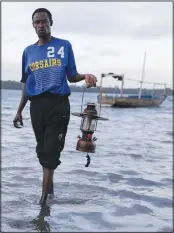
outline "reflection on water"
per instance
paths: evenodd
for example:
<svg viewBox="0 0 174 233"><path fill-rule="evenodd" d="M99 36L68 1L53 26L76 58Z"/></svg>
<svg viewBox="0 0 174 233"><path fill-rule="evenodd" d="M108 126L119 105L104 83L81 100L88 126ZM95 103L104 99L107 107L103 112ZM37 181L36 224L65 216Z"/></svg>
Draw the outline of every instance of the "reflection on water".
<svg viewBox="0 0 174 233"><path fill-rule="evenodd" d="M49 224L45 219L46 216L50 216L50 207L46 205L42 206L41 205L41 209L39 215L31 221L31 223L33 226L33 230L40 232L50 232L50 226Z"/></svg>

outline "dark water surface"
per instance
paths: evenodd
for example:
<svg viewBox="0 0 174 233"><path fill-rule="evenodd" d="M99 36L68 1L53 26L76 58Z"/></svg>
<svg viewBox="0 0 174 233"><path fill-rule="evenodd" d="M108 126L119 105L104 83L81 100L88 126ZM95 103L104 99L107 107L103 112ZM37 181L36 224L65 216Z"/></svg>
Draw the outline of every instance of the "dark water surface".
<svg viewBox="0 0 174 233"><path fill-rule="evenodd" d="M61 166L55 171L55 199L49 200L47 208L42 209L38 203L41 194L42 170L38 162L35 152L35 140L31 126L30 119L24 121L25 126L20 130L13 128L12 122L20 99L21 91L2 90L2 150L1 178L2 182L1 210L2 214L2 231L21 232L29 232L46 231L50 232L67 231L148 231L172 231L172 139L173 135L172 126L172 100L169 96L159 108L115 109L108 107L102 107L102 117L108 117L109 121L99 122L95 135L98 139L96 153L91 155L91 163L88 169L84 166L86 162L86 154L75 151L78 134L80 136L80 118L71 116L65 147L61 159ZM81 99L81 93L72 93L70 99L72 112L80 111ZM96 101L96 94L87 93L84 101L85 105L88 100ZM29 118L29 102L23 114L24 118Z"/></svg>

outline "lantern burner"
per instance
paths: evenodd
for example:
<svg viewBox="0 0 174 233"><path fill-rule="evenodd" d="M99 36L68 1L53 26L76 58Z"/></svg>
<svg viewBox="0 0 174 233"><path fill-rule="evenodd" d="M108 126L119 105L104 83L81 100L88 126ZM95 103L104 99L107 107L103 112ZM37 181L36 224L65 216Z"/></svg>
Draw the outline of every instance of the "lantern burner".
<svg viewBox="0 0 174 233"><path fill-rule="evenodd" d="M79 139L77 143L76 150L78 151L90 153L95 153L96 145L95 141L98 139L96 137L92 138L92 134L91 134L84 132L82 133L82 137L78 136Z"/></svg>

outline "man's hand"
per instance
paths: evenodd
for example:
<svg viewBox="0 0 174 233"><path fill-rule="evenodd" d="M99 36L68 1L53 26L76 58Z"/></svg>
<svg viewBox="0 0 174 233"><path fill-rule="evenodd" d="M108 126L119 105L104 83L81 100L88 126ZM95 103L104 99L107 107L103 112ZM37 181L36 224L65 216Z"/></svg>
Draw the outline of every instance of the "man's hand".
<svg viewBox="0 0 174 233"><path fill-rule="evenodd" d="M21 128L23 126L22 115L21 113L17 113L13 121L14 127L17 128Z"/></svg>
<svg viewBox="0 0 174 233"><path fill-rule="evenodd" d="M96 87L97 78L93 75L91 74L85 74L84 77L85 75L85 80L87 88L92 87Z"/></svg>

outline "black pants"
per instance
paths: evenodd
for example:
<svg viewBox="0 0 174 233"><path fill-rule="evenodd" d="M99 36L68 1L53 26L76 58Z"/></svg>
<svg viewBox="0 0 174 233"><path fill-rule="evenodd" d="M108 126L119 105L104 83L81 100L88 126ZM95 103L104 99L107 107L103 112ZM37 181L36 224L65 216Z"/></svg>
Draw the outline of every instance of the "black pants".
<svg viewBox="0 0 174 233"><path fill-rule="evenodd" d="M61 163L60 158L61 152L64 148L65 140L70 117L70 107L69 100L68 96L61 96L48 93L44 93L36 97L31 98L30 110L31 120L32 125L35 135L37 144L36 148L36 152L40 163L43 167L55 170L60 163Z"/></svg>

